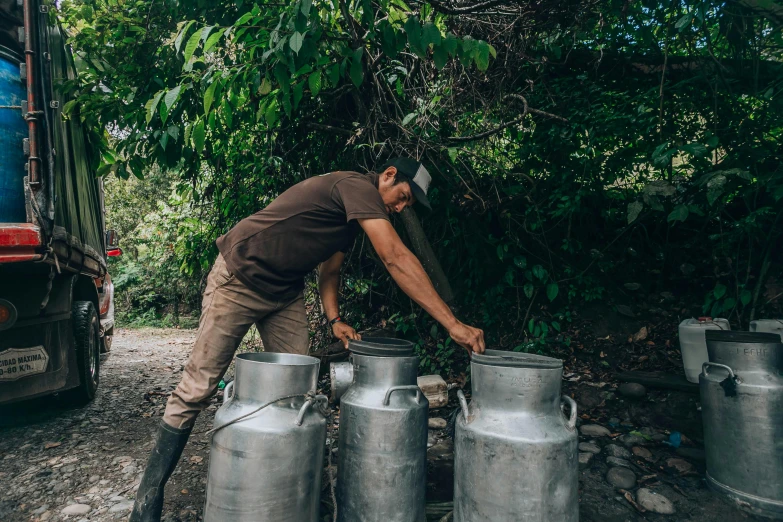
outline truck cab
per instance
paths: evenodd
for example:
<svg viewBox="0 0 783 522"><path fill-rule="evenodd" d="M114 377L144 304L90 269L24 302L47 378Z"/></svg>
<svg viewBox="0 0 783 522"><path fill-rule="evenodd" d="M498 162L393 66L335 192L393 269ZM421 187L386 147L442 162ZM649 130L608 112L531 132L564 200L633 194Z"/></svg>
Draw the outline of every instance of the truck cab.
<svg viewBox="0 0 783 522"><path fill-rule="evenodd" d="M61 111L70 98L61 85L76 78L74 63L61 28L46 4L36 0L0 0L0 404L56 393L82 403L94 398L100 379L100 353L110 351L114 324L114 289L107 267L107 258L121 254L114 231L105 231L103 181L96 176L97 156L77 118L65 118Z"/></svg>

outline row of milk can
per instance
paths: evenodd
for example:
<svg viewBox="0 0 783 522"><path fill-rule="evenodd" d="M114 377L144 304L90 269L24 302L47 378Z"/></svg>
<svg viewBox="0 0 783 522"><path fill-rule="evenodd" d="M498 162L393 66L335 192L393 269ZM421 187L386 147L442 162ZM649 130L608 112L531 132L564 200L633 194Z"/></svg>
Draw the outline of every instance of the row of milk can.
<svg viewBox="0 0 783 522"><path fill-rule="evenodd" d="M460 391L461 410L455 433L455 495L454 522L578 522L578 474L576 420L576 405L570 397L560 395L563 362L547 357L489 350L472 358L472 401L469 405ZM318 521L326 431L322 396L315 396L319 360L304 356L260 353L237 356L235 384L226 387L225 402L216 415L210 460L204 521L314 522ZM428 402L416 384L419 361L410 342L378 338L351 343L350 366L332 367L333 387L340 399L340 424L336 501L338 522L425 522L425 505Z"/></svg>

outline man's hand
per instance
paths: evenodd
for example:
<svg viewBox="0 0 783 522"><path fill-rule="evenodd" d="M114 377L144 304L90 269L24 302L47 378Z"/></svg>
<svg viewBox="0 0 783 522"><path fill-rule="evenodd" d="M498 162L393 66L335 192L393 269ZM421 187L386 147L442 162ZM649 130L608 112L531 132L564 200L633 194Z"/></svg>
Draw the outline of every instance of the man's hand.
<svg viewBox="0 0 783 522"><path fill-rule="evenodd" d="M450 337L458 344L468 350L470 356L474 353L480 354L484 353L485 349L484 332L480 329L472 327L458 321L456 325L449 330Z"/></svg>
<svg viewBox="0 0 783 522"><path fill-rule="evenodd" d="M345 349L348 349L349 340L361 340L361 335L357 333L355 329L345 323L341 322L337 322L332 325L332 332L335 337L343 342Z"/></svg>

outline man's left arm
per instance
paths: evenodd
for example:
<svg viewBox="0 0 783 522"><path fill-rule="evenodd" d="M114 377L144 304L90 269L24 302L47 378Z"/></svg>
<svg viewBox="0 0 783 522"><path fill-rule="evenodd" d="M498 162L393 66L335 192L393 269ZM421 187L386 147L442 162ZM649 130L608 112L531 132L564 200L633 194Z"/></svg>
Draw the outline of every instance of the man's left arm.
<svg viewBox="0 0 783 522"><path fill-rule="evenodd" d="M321 264L319 268L319 291L324 310L327 320L331 321L339 316L339 305L338 301L340 272L341 266L344 260L345 254L339 251L330 258ZM335 337L343 342L347 350L349 339L361 340L361 336L350 326L341 320L332 324L332 332Z"/></svg>

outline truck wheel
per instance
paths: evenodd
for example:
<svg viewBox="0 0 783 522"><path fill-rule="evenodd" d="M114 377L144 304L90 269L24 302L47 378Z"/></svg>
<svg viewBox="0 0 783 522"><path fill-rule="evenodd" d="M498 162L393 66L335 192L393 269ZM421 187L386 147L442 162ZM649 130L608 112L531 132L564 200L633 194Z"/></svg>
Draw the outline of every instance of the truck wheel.
<svg viewBox="0 0 783 522"><path fill-rule="evenodd" d="M111 350L113 338L113 334L114 326L108 330L104 332L102 339L101 353L109 353Z"/></svg>
<svg viewBox="0 0 783 522"><path fill-rule="evenodd" d="M100 364L100 353L99 320L93 303L89 301L75 301L72 308L73 338L77 359L77 369L80 381L79 387L68 392L67 397L68 401L77 404L85 404L94 398L99 384Z"/></svg>

